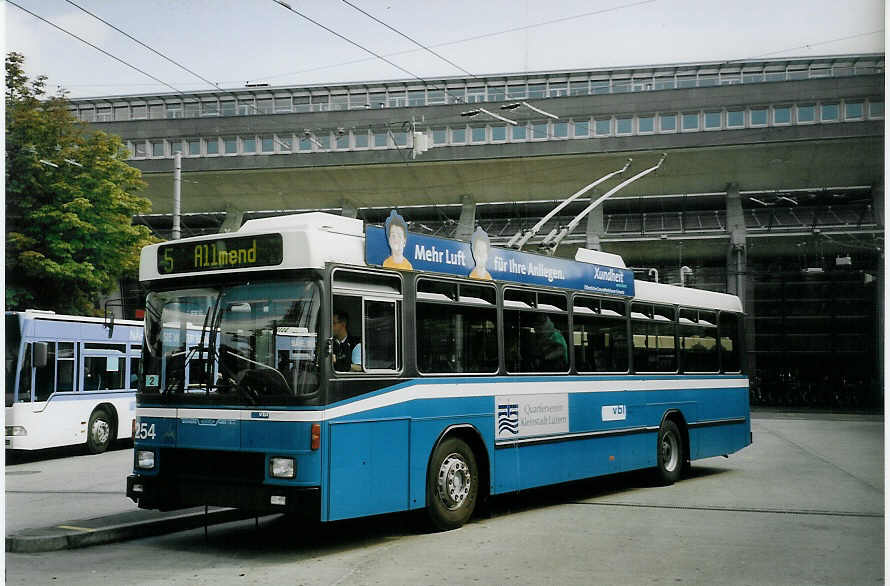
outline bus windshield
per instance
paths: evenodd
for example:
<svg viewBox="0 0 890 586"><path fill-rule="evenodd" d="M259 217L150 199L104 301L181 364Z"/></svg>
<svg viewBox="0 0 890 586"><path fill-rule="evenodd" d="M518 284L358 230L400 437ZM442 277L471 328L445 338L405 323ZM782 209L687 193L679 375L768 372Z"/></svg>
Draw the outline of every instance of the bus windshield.
<svg viewBox="0 0 890 586"><path fill-rule="evenodd" d="M256 282L149 293L147 298L143 371L139 391L145 395L160 395L167 402L191 402L203 395L214 403L237 405L273 405L303 403L317 396L319 383L318 342L317 330L320 296L318 284L307 280Z"/></svg>
<svg viewBox="0 0 890 586"><path fill-rule="evenodd" d="M19 319L17 315L13 314L6 314L6 321L5 344L6 385L5 389L6 397L6 406L9 407L14 403L15 379L17 371L17 362L21 337Z"/></svg>

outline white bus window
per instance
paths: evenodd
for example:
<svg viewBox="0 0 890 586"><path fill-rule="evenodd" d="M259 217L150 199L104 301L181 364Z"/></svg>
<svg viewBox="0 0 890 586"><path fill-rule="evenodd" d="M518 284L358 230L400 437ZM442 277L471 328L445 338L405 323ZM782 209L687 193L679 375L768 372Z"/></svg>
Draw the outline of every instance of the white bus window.
<svg viewBox="0 0 890 586"><path fill-rule="evenodd" d="M74 342L59 342L57 350L57 368L58 374L57 391L62 392L74 392L75 368Z"/></svg>
<svg viewBox="0 0 890 586"><path fill-rule="evenodd" d="M47 348L45 365L35 367L35 401L46 401L55 390L56 368L56 344L53 342L43 342Z"/></svg>
<svg viewBox="0 0 890 586"><path fill-rule="evenodd" d="M538 309L549 310L566 307L565 295L539 294L532 291L506 289L504 293L504 337L506 365L508 372L566 372L569 367L568 346L566 341L568 337L568 319L565 313L553 311L539 311ZM533 309L505 309L509 307L521 307L525 305Z"/></svg>
<svg viewBox="0 0 890 586"><path fill-rule="evenodd" d="M719 319L720 343L721 363L723 372L727 372L731 373L740 372L741 368L740 346L739 339L739 324L740 316L736 314L721 312Z"/></svg>
<svg viewBox="0 0 890 586"><path fill-rule="evenodd" d="M22 363L17 396L17 402L31 402L31 360L32 344L28 343L25 347L25 354Z"/></svg>

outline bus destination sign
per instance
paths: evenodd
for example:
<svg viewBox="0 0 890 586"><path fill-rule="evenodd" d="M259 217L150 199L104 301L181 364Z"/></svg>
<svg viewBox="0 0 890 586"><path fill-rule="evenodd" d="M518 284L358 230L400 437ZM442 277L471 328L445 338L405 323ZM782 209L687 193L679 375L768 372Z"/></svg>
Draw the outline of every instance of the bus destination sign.
<svg viewBox="0 0 890 586"><path fill-rule="evenodd" d="M264 235L233 237L195 242L175 242L161 245L157 250L157 270L162 275L230 269L238 269L279 265L283 259L283 242L280 234L268 234Z"/></svg>

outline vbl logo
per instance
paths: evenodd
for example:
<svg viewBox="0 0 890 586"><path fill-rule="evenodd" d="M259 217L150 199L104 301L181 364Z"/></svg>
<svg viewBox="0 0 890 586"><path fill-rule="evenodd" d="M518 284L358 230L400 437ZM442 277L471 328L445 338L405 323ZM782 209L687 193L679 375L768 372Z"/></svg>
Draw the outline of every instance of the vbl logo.
<svg viewBox="0 0 890 586"><path fill-rule="evenodd" d="M622 404L617 406L613 406L612 409L612 414L616 416L620 416L625 414L625 408Z"/></svg>

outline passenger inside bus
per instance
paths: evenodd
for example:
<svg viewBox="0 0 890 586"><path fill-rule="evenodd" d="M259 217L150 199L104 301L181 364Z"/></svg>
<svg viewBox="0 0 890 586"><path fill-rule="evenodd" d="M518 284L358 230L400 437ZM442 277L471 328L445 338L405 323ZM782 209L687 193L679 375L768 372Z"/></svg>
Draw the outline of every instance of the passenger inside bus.
<svg viewBox="0 0 890 586"><path fill-rule="evenodd" d="M534 342L529 354L532 358L534 370L543 371L564 371L568 366L568 359L567 344L563 335L554 325L552 321L546 314L538 313L535 318L534 327Z"/></svg>
<svg viewBox="0 0 890 586"><path fill-rule="evenodd" d="M334 310L332 317L333 349L332 359L336 372L358 372L362 371L362 355L361 338L349 335L349 316L344 310Z"/></svg>

